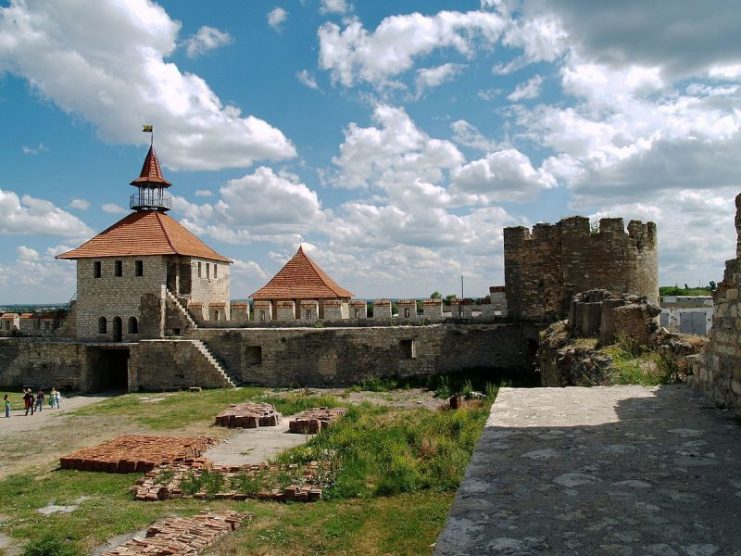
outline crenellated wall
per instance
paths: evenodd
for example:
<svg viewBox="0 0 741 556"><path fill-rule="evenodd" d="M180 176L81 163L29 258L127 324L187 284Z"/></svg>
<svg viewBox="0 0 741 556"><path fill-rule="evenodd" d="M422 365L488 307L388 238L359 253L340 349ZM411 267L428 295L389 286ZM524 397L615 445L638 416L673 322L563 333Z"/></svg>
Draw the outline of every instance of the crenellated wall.
<svg viewBox="0 0 741 556"><path fill-rule="evenodd" d="M537 224L530 230L525 227L504 228L504 249L507 310L512 317L531 319L565 317L572 296L576 293L593 289L605 289L617 294L630 293L645 296L649 301L658 302L658 267L656 225L651 222L630 221L626 231L622 218L601 218L598 230L591 230L588 218L576 216L564 219L556 224Z"/></svg>
<svg viewBox="0 0 741 556"><path fill-rule="evenodd" d="M714 305L713 324L709 336L709 342L704 352L698 355L693 364L693 373L689 379L690 383L705 391L718 403L731 409L737 414L741 416L741 193L736 198L736 216L735 223L737 235L737 245L736 258L726 261L724 277L714 294Z"/></svg>

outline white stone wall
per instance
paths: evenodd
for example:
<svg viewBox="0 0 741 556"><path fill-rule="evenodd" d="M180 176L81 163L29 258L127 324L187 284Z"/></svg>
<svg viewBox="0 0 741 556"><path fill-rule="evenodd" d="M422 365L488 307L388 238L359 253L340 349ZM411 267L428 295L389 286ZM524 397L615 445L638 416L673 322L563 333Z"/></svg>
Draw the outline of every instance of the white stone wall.
<svg viewBox="0 0 741 556"><path fill-rule="evenodd" d="M162 286L166 283L167 267L167 258L163 256L140 256L91 259L86 258L77 260L77 337L81 339L94 339L102 341L113 341L113 319L118 316L122 322L122 340L127 341L139 340L139 334L128 334L129 317L136 317L140 330L142 327L140 305L142 296L149 294L162 299ZM107 322L107 333L98 334L98 322L100 317L105 317ZM143 276L135 276L135 260L143 260ZM115 261L122 260L123 272L121 277L114 276ZM98 279L94 275L94 264L97 260L101 263L101 275ZM161 329L162 323L154 323Z"/></svg>
<svg viewBox="0 0 741 556"><path fill-rule="evenodd" d="M318 301L314 300L301 300L299 305L300 309L300 320L310 322L316 322L319 318L319 305Z"/></svg>
<svg viewBox="0 0 741 556"><path fill-rule="evenodd" d="M277 320L282 321L290 321L295 320L295 305L294 301L277 301L276 304L276 308Z"/></svg>
<svg viewBox="0 0 741 556"><path fill-rule="evenodd" d="M323 319L329 321L346 320L349 316L349 307L348 303L337 300L326 300L322 302Z"/></svg>
<svg viewBox="0 0 741 556"><path fill-rule="evenodd" d="M223 320L230 320L230 264L203 259L190 258L184 260L190 262L191 274L191 284L190 303L203 303L203 318L212 319L212 313L209 306L215 303L222 303L226 305L220 309L224 312ZM199 274L199 263L200 265L200 277Z"/></svg>
<svg viewBox="0 0 741 556"><path fill-rule="evenodd" d="M416 300L410 299L403 300L398 300L398 317L402 319L417 319L417 311Z"/></svg>
<svg viewBox="0 0 741 556"><path fill-rule="evenodd" d="M348 318L355 319L362 319L367 318L367 303L363 300L352 300L349 304L349 311Z"/></svg>
<svg viewBox="0 0 741 556"><path fill-rule="evenodd" d="M240 302L234 303L232 301L230 311L230 320L235 321L245 321L249 320L250 312L250 308L249 303L244 302Z"/></svg>
<svg viewBox="0 0 741 556"><path fill-rule="evenodd" d="M423 315L425 319L432 320L442 320L443 316L443 310L442 299L425 299L423 302Z"/></svg>
<svg viewBox="0 0 741 556"><path fill-rule="evenodd" d="M392 305L390 300L384 299L375 299L373 306L373 319L392 319Z"/></svg>
<svg viewBox="0 0 741 556"><path fill-rule="evenodd" d="M273 311L272 302L265 300L258 300L254 302L254 317L256 322L270 322L272 319Z"/></svg>

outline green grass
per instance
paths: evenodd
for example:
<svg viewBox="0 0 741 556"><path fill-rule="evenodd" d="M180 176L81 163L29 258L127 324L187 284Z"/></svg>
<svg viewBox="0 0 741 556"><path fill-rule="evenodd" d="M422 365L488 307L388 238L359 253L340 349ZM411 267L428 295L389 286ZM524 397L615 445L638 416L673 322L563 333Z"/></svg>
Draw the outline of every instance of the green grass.
<svg viewBox="0 0 741 556"><path fill-rule="evenodd" d="M489 412L489 403L454 411L432 412L424 409L404 410L392 410L367 404L349 409L348 413L331 428L318 435L307 444L287 451L277 459L282 463L304 463L331 455L336 461L336 469L332 484L324 493L327 498L349 498L383 496L424 490L445 491L454 490L459 484Z"/></svg>
<svg viewBox="0 0 741 556"><path fill-rule="evenodd" d="M670 357L623 339L619 339L616 344L603 348L602 352L610 356L612 360L612 366L611 383L616 384L637 384L646 386L675 383L680 381L680 374L684 371L678 367L678 362Z"/></svg>
<svg viewBox="0 0 741 556"><path fill-rule="evenodd" d="M241 388L239 389L224 389L206 390L199 392L178 392L159 394L144 394L136 393L119 396L75 411L74 415L83 416L100 415L109 415L118 418L129 418L141 425L157 431L178 429L196 423L208 424L213 421L214 416L230 404L248 401L265 401L273 404L280 413L290 415L311 407L333 407L340 404L333 396L312 396L300 394L270 394L261 388Z"/></svg>

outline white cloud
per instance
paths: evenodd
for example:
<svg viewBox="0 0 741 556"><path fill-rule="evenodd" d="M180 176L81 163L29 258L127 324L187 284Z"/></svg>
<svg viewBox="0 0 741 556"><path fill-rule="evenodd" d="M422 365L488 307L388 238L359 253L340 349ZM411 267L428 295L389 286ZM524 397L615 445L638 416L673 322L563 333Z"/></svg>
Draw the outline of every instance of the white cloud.
<svg viewBox="0 0 741 556"><path fill-rule="evenodd" d="M352 7L350 3L346 0L320 0L320 13L325 14L329 14L333 13L343 15L348 13L352 11Z"/></svg>
<svg viewBox="0 0 741 556"><path fill-rule="evenodd" d="M29 147L25 145L22 146L22 150L23 154L30 155L36 155L40 153L48 150L46 146L42 143L38 143L37 147Z"/></svg>
<svg viewBox="0 0 741 556"><path fill-rule="evenodd" d="M16 260L0 261L0 296L15 303L63 303L69 300L75 290L76 273L75 266L68 261L58 261L53 259L54 255L70 249L67 245L48 248L43 254L32 248L22 245L16 248L17 255Z"/></svg>
<svg viewBox="0 0 741 556"><path fill-rule="evenodd" d="M91 205L91 203L85 199L75 198L69 204L69 208L80 210L87 210Z"/></svg>
<svg viewBox="0 0 741 556"><path fill-rule="evenodd" d="M112 214L122 214L127 212L125 208L113 203L108 203L101 206L103 211Z"/></svg>
<svg viewBox="0 0 741 556"><path fill-rule="evenodd" d="M213 192L207 189L198 189L200 190L196 190L195 195L198 197L211 197L213 196Z"/></svg>
<svg viewBox="0 0 741 556"><path fill-rule="evenodd" d="M307 70L304 69L296 73L296 76L299 82L305 86L312 89L319 90L319 87L315 78L313 74Z"/></svg>
<svg viewBox="0 0 741 556"><path fill-rule="evenodd" d="M110 142L141 144L148 140L140 131L140 123L154 123L158 134L158 149L161 161L170 168L211 170L232 167L248 167L256 160L280 160L295 156L294 145L277 129L255 116L243 116L236 106L223 104L204 80L194 74L181 72L175 64L164 60L175 51L180 24L169 17L163 8L146 0L131 0L126 3L103 0L90 3L76 3L47 0L30 3L15 0L8 6L0 9L0 73L9 72L25 78L38 93L71 114L79 115L94 125L102 138Z"/></svg>
<svg viewBox="0 0 741 556"><path fill-rule="evenodd" d="M453 180L454 191L476 196L482 202L499 202L507 200L521 201L531 199L541 190L556 187L556 181L554 177L542 168L538 169L534 168L527 156L515 149L510 148L488 154L483 158L468 163L453 171Z"/></svg>
<svg viewBox="0 0 741 556"><path fill-rule="evenodd" d="M527 81L516 86L513 92L509 94L507 98L512 102L516 102L525 99L533 99L539 96L541 87L543 80L540 75L535 75Z"/></svg>
<svg viewBox="0 0 741 556"><path fill-rule="evenodd" d="M281 27L282 23L286 21L288 16L288 12L284 9L280 7L276 7L267 14L266 18L268 23L274 30L279 31Z"/></svg>
<svg viewBox="0 0 741 556"><path fill-rule="evenodd" d="M89 237L94 231L75 216L65 211L48 201L27 195L18 196L15 192L0 189L0 234L40 234L60 236L75 238Z"/></svg>
<svg viewBox="0 0 741 556"><path fill-rule="evenodd" d="M413 67L415 58L443 48L452 48L461 54L471 56L480 47L491 47L499 38L505 26L505 21L498 14L474 11L466 13L443 11L429 17L418 13L386 17L378 26L374 32L368 32L359 20L353 20L342 29L337 24L329 22L322 25L319 30L320 49L319 60L320 67L331 72L333 81L348 87L362 81L378 86L385 86L390 78L407 71Z"/></svg>
<svg viewBox="0 0 741 556"><path fill-rule="evenodd" d="M187 55L191 58L201 55L209 51L231 43L234 41L229 33L209 26L202 26L197 32L185 41Z"/></svg>
<svg viewBox="0 0 741 556"><path fill-rule="evenodd" d="M457 120L450 124L453 135L452 139L455 143L481 151L489 151L494 150L498 147L496 142L487 138L473 125L463 119Z"/></svg>
<svg viewBox="0 0 741 556"><path fill-rule="evenodd" d="M450 80L463 70L466 66L462 64L448 63L435 67L418 69L416 73L416 85L418 95L421 95L424 90L436 87Z"/></svg>
<svg viewBox="0 0 741 556"><path fill-rule="evenodd" d="M335 180L336 186L349 188L374 186L382 188L391 194L403 194L405 189L411 187L432 187L443 179L446 171L463 163L464 157L451 141L432 138L419 129L403 109L386 105L378 105L374 108L373 119L378 127L361 128L353 122L345 129L345 139L340 148L340 155L332 160L340 171ZM438 189L439 193L444 194L444 190Z"/></svg>

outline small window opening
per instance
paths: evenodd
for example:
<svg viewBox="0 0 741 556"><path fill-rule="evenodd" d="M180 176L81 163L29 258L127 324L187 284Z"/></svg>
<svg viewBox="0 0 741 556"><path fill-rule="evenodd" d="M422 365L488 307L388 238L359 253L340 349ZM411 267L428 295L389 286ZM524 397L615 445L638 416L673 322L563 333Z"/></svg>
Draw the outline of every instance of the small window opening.
<svg viewBox="0 0 741 556"><path fill-rule="evenodd" d="M400 345L401 357L404 359L412 359L416 358L416 348L414 340L401 340Z"/></svg>
<svg viewBox="0 0 741 556"><path fill-rule="evenodd" d="M143 270L143 261L141 260L136 260L135 263L135 276L140 277L144 275Z"/></svg>
<svg viewBox="0 0 741 556"><path fill-rule="evenodd" d="M410 318L410 309L408 308L404 308L404 318Z"/></svg>
<svg viewBox="0 0 741 556"><path fill-rule="evenodd" d="M117 277L121 277L123 274L123 261L119 260L116 260L115 263L114 275Z"/></svg>
<svg viewBox="0 0 741 556"><path fill-rule="evenodd" d="M359 309L354 309L354 318L359 318L360 314L360 313Z"/></svg>
<svg viewBox="0 0 741 556"><path fill-rule="evenodd" d="M98 320L98 333L101 334L106 334L107 332L107 319L104 317L100 317Z"/></svg>
<svg viewBox="0 0 741 556"><path fill-rule="evenodd" d="M128 333L131 334L138 334L138 322L137 318L132 316L128 320Z"/></svg>
<svg viewBox="0 0 741 556"><path fill-rule="evenodd" d="M245 346L245 364L252 366L258 366L262 365L262 346Z"/></svg>
<svg viewBox="0 0 741 556"><path fill-rule="evenodd" d="M202 265L200 261L197 264L197 274L198 278L201 278L202 276Z"/></svg>
<svg viewBox="0 0 741 556"><path fill-rule="evenodd" d="M260 310L260 321L265 322L266 320L266 311L264 310Z"/></svg>
<svg viewBox="0 0 741 556"><path fill-rule="evenodd" d="M102 274L102 265L101 261L95 261L94 264L94 277L96 278L100 278Z"/></svg>
<svg viewBox="0 0 741 556"><path fill-rule="evenodd" d="M218 266L215 262L214 265L214 278L218 278Z"/></svg>
<svg viewBox="0 0 741 556"><path fill-rule="evenodd" d="M210 263L206 263L206 279L209 279L210 277Z"/></svg>

